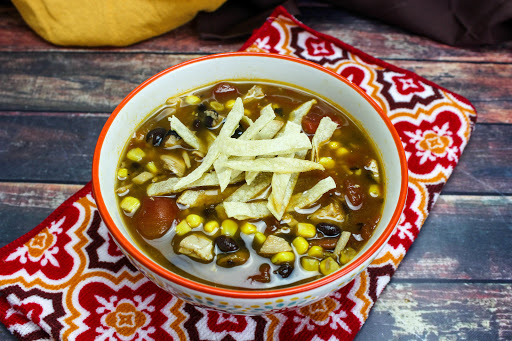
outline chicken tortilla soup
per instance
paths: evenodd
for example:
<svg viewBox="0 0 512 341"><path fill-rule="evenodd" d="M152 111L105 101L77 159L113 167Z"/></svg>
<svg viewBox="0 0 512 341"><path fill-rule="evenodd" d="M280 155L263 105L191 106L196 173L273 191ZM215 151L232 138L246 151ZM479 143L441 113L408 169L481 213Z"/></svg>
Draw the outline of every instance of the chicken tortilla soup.
<svg viewBox="0 0 512 341"><path fill-rule="evenodd" d="M159 264L184 277L214 286L250 290L288 287L311 281L335 272L353 259L370 238L381 217L384 201L384 175L379 156L370 139L345 112L320 97L289 85L259 81L225 81L170 98L150 113L128 141L118 165L116 192L124 221L131 234L146 254Z"/></svg>

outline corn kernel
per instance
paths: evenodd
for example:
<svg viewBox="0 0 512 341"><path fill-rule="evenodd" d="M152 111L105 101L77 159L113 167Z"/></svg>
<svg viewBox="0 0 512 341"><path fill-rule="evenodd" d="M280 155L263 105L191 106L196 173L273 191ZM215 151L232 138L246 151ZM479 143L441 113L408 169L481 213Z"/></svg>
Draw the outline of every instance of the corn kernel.
<svg viewBox="0 0 512 341"><path fill-rule="evenodd" d="M341 167L343 171L347 174L352 175L353 173L352 169L351 171L350 168L345 164L344 163Z"/></svg>
<svg viewBox="0 0 512 341"><path fill-rule="evenodd" d="M237 224L234 220L228 219L227 219L223 221L221 225L221 234L228 236L232 236L231 237L235 235L238 229L238 225Z"/></svg>
<svg viewBox="0 0 512 341"><path fill-rule="evenodd" d="M341 146L339 142L336 141L332 141L328 143L328 147L331 149L336 149L340 147Z"/></svg>
<svg viewBox="0 0 512 341"><path fill-rule="evenodd" d="M324 251L322 247L320 246L312 246L309 250L307 254L311 257L322 258L323 258L324 254Z"/></svg>
<svg viewBox="0 0 512 341"><path fill-rule="evenodd" d="M157 168L155 163L152 161L151 161L146 164L146 169L152 173L155 174L159 173L158 172L158 168Z"/></svg>
<svg viewBox="0 0 512 341"><path fill-rule="evenodd" d="M159 175L161 176L157 176L152 179L152 183L159 182L164 180L168 177L165 175Z"/></svg>
<svg viewBox="0 0 512 341"><path fill-rule="evenodd" d="M300 237L296 237L292 242L293 246L294 246L297 253L301 255L306 253L309 247L309 243L307 242L305 238L298 236Z"/></svg>
<svg viewBox="0 0 512 341"><path fill-rule="evenodd" d="M316 259L308 257L302 257L301 260L301 264L305 271L319 271L319 267L320 261Z"/></svg>
<svg viewBox="0 0 512 341"><path fill-rule="evenodd" d="M283 251L285 252L280 252L276 254L271 258L271 262L275 264L280 264L288 262L293 262L295 259L295 255L293 252L287 251Z"/></svg>
<svg viewBox="0 0 512 341"><path fill-rule="evenodd" d="M213 233L215 230L219 228L219 224L217 221L213 220L206 223L203 228L205 232L209 233Z"/></svg>
<svg viewBox="0 0 512 341"><path fill-rule="evenodd" d="M186 220L190 227L193 228L199 227L204 221L204 218L196 214L189 214L186 218Z"/></svg>
<svg viewBox="0 0 512 341"><path fill-rule="evenodd" d="M151 173L145 171L141 173L133 178L132 181L136 184L140 185L148 181L154 177L155 176Z"/></svg>
<svg viewBox="0 0 512 341"><path fill-rule="evenodd" d="M244 109L244 115L249 116L247 115L251 115L251 111L248 109Z"/></svg>
<svg viewBox="0 0 512 341"><path fill-rule="evenodd" d="M321 157L319 161L319 163L327 169L331 169L334 168L335 164L335 162L332 158L328 157Z"/></svg>
<svg viewBox="0 0 512 341"><path fill-rule="evenodd" d="M190 96L186 96L185 101L187 104L192 105L198 104L201 101L199 97L194 95L188 95Z"/></svg>
<svg viewBox="0 0 512 341"><path fill-rule="evenodd" d="M142 160L145 156L145 152L141 149L137 147L130 150L127 154L127 158L133 161L138 162Z"/></svg>
<svg viewBox="0 0 512 341"><path fill-rule="evenodd" d="M333 258L329 257L328 257L321 261L319 266L320 272L324 275L328 275L336 271L341 268L340 267L339 265Z"/></svg>
<svg viewBox="0 0 512 341"><path fill-rule="evenodd" d="M183 220L177 225L176 226L176 234L180 236L181 236L191 231L191 228L187 222L186 220L187 219Z"/></svg>
<svg viewBox="0 0 512 341"><path fill-rule="evenodd" d="M274 110L279 108L281 107L277 104L276 103L272 103L271 105Z"/></svg>
<svg viewBox="0 0 512 341"><path fill-rule="evenodd" d="M120 205L123 210L124 211L129 214L131 214L135 213L140 206L141 205L140 201L137 198L129 196L127 197L126 197L122 200Z"/></svg>
<svg viewBox="0 0 512 341"><path fill-rule="evenodd" d="M128 185L120 187L116 189L116 193L121 197L127 195L129 193L130 189L133 185L134 184L128 184Z"/></svg>
<svg viewBox="0 0 512 341"><path fill-rule="evenodd" d="M213 101L209 103L212 108L217 111L221 111L224 110L224 106L223 104L216 101Z"/></svg>
<svg viewBox="0 0 512 341"><path fill-rule="evenodd" d="M234 107L235 101L236 100L229 100L225 103L225 107L228 109L232 109L233 105Z"/></svg>
<svg viewBox="0 0 512 341"><path fill-rule="evenodd" d="M246 234L252 234L257 232L257 227L253 224L247 222L243 224L240 229L242 230L240 231Z"/></svg>
<svg viewBox="0 0 512 341"><path fill-rule="evenodd" d="M341 263L344 264L348 263L349 262L356 256L357 252L352 248L345 248L340 254L339 258Z"/></svg>
<svg viewBox="0 0 512 341"><path fill-rule="evenodd" d="M358 176L360 176L362 174L362 170L360 169L358 169L354 171L354 174Z"/></svg>
<svg viewBox="0 0 512 341"><path fill-rule="evenodd" d="M346 147L341 147L336 150L336 155L338 156L342 156L348 153L349 153L348 149L344 148Z"/></svg>
<svg viewBox="0 0 512 341"><path fill-rule="evenodd" d="M260 246L265 242L266 238L266 237L263 233L259 232L256 232L254 236L254 238L253 243L254 243L258 246Z"/></svg>
<svg viewBox="0 0 512 341"><path fill-rule="evenodd" d="M311 238L315 236L316 234L316 228L313 224L307 223L298 223L297 226L297 235L306 238Z"/></svg>
<svg viewBox="0 0 512 341"><path fill-rule="evenodd" d="M379 185L375 184L371 184L369 188L369 192L370 196L375 197L379 197L381 195L380 190L380 189Z"/></svg>
<svg viewBox="0 0 512 341"><path fill-rule="evenodd" d="M117 176L119 180L125 180L128 176L128 169L124 168L120 168L117 173Z"/></svg>

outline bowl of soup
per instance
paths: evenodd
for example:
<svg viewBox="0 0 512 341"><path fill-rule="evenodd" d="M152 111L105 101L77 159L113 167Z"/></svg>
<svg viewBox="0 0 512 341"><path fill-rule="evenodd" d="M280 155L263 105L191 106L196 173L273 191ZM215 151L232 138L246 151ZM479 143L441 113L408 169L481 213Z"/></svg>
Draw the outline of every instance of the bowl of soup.
<svg viewBox="0 0 512 341"><path fill-rule="evenodd" d="M114 240L135 266L161 288L191 303L235 314L261 314L312 303L348 283L372 262L394 231L404 206L407 190L407 170L405 156L399 137L383 110L359 88L341 76L313 63L287 56L253 53L228 53L194 59L162 71L137 87L115 109L100 134L93 159L93 189L99 212Z"/></svg>

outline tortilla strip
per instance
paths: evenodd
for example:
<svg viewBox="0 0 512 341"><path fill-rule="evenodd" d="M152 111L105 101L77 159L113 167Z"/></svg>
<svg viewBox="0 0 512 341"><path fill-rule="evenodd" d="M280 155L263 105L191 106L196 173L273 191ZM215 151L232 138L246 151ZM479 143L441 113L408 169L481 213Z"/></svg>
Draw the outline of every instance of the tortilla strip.
<svg viewBox="0 0 512 341"><path fill-rule="evenodd" d="M271 181L271 174L264 173L259 176L256 182L250 185L245 184L240 187L231 195L225 201L232 202L246 202L254 198L269 186Z"/></svg>
<svg viewBox="0 0 512 341"><path fill-rule="evenodd" d="M292 154L299 151L311 149L311 143L308 136L305 134L297 134L291 135L292 134L270 140L255 140L247 141L231 138L224 139L223 143L223 153L227 155L240 156L250 156L252 157L265 155L269 155Z"/></svg>
<svg viewBox="0 0 512 341"><path fill-rule="evenodd" d="M273 205L278 213L285 210L282 208L283 204L285 209L287 203L284 202L285 195L288 184L292 176L291 172L287 174L274 173L271 181L272 187L272 192L269 201L272 201Z"/></svg>
<svg viewBox="0 0 512 341"><path fill-rule="evenodd" d="M267 207L272 214L276 219L281 220L286 211L286 209L291 198L294 189L298 179L300 173L293 173L290 178L288 182L288 186L286 188L285 194L281 202L278 201L274 198L273 191L270 195L268 199Z"/></svg>
<svg viewBox="0 0 512 341"><path fill-rule="evenodd" d="M285 196L287 185L291 177L291 174L284 174L274 173L272 180L272 198L278 211L284 212L287 203L286 201L285 207L281 207ZM288 122L285 127L278 135L287 136L301 131L301 126L293 122ZM295 153L283 156L293 158L295 155Z"/></svg>
<svg viewBox="0 0 512 341"><path fill-rule="evenodd" d="M288 212L295 210L297 208L301 209L307 207L311 205L317 201L327 192L332 189L336 188L336 184L332 177L328 177L320 181L314 186L308 190L303 193L298 193L293 195L287 208Z"/></svg>
<svg viewBox="0 0 512 341"><path fill-rule="evenodd" d="M235 188L229 188L225 191L220 193L219 189L213 189L203 190L205 189L197 190L187 190L182 193L177 200L177 203L191 207L206 206L220 203L227 197L235 191Z"/></svg>
<svg viewBox="0 0 512 341"><path fill-rule="evenodd" d="M148 196L154 196L163 195L180 192L184 189L199 187L218 186L219 184L217 175L215 172L206 173L199 179L187 185L183 188L175 189L175 186L181 178L173 177L166 180L151 184L148 186L147 191ZM243 180L243 176L239 175L239 176L231 179L230 184L239 182Z"/></svg>
<svg viewBox="0 0 512 341"><path fill-rule="evenodd" d="M281 129L284 125L286 123L280 120L274 120L270 122L254 137L255 140L266 139L272 139Z"/></svg>
<svg viewBox="0 0 512 341"><path fill-rule="evenodd" d="M192 147L204 153L206 150L204 145L195 134L180 121L176 116L172 116L169 120L170 121L171 129L175 131L183 140L185 142Z"/></svg>
<svg viewBox="0 0 512 341"><path fill-rule="evenodd" d="M202 163L196 169L186 176L182 178L175 186L175 189L182 189L187 185L199 179L204 173L208 171L220 154L222 146L219 142L224 138L232 136L232 135L238 126L240 121L244 115L244 110L241 98L237 98L232 109L228 114L216 140L213 143L208 151L207 155L203 158Z"/></svg>
<svg viewBox="0 0 512 341"><path fill-rule="evenodd" d="M246 203L234 202L224 202L223 205L226 212L227 216L240 220L251 219L257 219L266 217L271 215L271 213L268 209L264 200L259 202Z"/></svg>
<svg viewBox="0 0 512 341"><path fill-rule="evenodd" d="M272 213L277 219L281 220L287 208L290 201L297 182L299 177L300 173L292 173L285 188L283 197L278 201L274 195L274 187L269 197L267 206ZM296 157L299 159L305 159L307 152L304 151L296 153Z"/></svg>
<svg viewBox="0 0 512 341"><path fill-rule="evenodd" d="M309 161L292 158L278 157L273 158L261 158L253 160L243 161L226 161L225 166L236 170L247 171L271 172L278 173L288 173L305 172L313 170L324 170L325 168L321 165L317 163Z"/></svg>
<svg viewBox="0 0 512 341"><path fill-rule="evenodd" d="M293 133L300 133L301 129L302 129L301 126L295 123L288 121L287 120L285 127L279 131L274 134L278 137L282 137L284 134ZM246 175L246 180L247 184L251 184L252 182L256 177L259 173L260 172L247 172ZM285 157L293 157L293 153L292 155L285 155ZM272 137L269 138L273 138L273 135Z"/></svg>
<svg viewBox="0 0 512 341"><path fill-rule="evenodd" d="M246 141L252 139L270 122L275 118L275 114L270 104L266 106L261 110L260 117L250 126L246 130L239 138L238 140ZM225 152L225 145L223 151L223 152L217 159L214 163L214 167L216 172L219 178L219 183L222 192L227 186L232 176L232 170L228 168L222 166L228 159L228 153ZM227 142L219 142L224 144Z"/></svg>
<svg viewBox="0 0 512 341"><path fill-rule="evenodd" d="M340 254L345 248L351 236L351 233L347 231L343 231L341 234L341 235L338 240L334 250L333 253L337 258Z"/></svg>
<svg viewBox="0 0 512 341"><path fill-rule="evenodd" d="M295 123L301 125L302 119L305 115L307 115L313 105L317 103L318 102L314 99L304 103L290 113L289 120L290 121Z"/></svg>
<svg viewBox="0 0 512 341"><path fill-rule="evenodd" d="M319 152L320 145L326 142L331 139L333 133L338 126L332 119L326 116L322 118L319 124L314 136L312 140L312 144L311 161L317 161Z"/></svg>

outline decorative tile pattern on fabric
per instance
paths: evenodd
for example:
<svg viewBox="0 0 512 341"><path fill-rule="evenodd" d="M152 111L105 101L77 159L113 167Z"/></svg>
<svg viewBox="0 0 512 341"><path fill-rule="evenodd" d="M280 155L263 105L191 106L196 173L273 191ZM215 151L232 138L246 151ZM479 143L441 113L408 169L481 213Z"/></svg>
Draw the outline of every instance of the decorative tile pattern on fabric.
<svg viewBox="0 0 512 341"><path fill-rule="evenodd" d="M329 36L314 31L294 19L282 8L278 8L241 50L286 54L313 61L344 76L363 89L387 111L403 142L409 165L409 182L407 203L396 231L376 260L349 284L328 297L304 307L264 316L238 316L221 313L189 304L163 291L136 270L113 242L98 214L89 184L69 199L33 231L1 249L0 256L3 265L0 269L0 321L21 340L165 340L274 340L292 336L298 340L322 339L353 339L368 316L369 312L420 231L422 225L458 161L468 141L476 120L476 112L467 100L416 75L374 58Z"/></svg>

